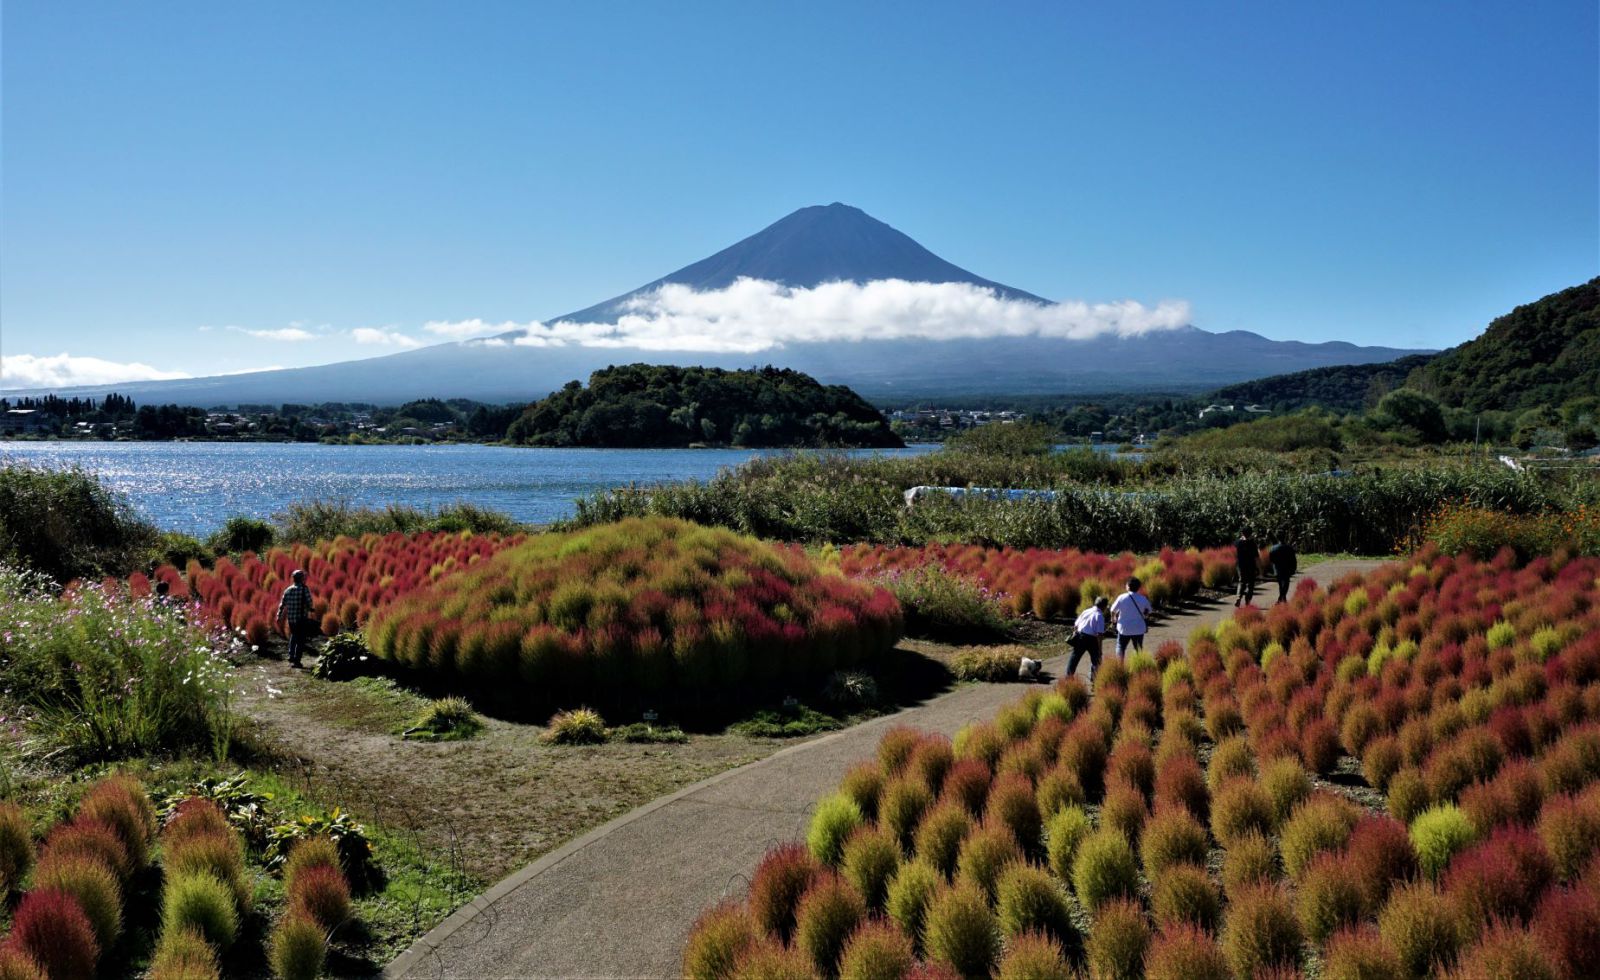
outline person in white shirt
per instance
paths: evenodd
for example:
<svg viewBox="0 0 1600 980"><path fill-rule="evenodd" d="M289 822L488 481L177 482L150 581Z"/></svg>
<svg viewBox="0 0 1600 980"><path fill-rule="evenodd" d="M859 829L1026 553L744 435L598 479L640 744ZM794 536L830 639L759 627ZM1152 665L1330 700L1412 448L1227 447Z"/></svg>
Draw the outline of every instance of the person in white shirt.
<svg viewBox="0 0 1600 980"><path fill-rule="evenodd" d="M1110 609L1118 633L1116 652L1122 658L1130 645L1137 650L1143 650L1145 636L1148 631L1148 620L1153 608L1149 599L1140 593L1142 584L1137 577L1130 577L1126 584L1127 590L1113 601Z"/></svg>
<svg viewBox="0 0 1600 980"><path fill-rule="evenodd" d="M1072 652L1067 669L1067 676L1074 676L1081 658L1087 653L1090 661L1090 680L1092 684L1101 662L1103 641L1107 626L1106 612L1109 603L1105 596L1098 596L1092 604L1080 613L1075 622L1075 633L1071 641Z"/></svg>

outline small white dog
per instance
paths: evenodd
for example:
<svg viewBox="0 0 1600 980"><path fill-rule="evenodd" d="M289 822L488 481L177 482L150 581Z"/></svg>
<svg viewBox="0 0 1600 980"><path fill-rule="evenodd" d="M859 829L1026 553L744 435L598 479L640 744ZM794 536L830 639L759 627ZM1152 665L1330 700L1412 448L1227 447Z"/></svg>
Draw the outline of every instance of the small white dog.
<svg viewBox="0 0 1600 980"><path fill-rule="evenodd" d="M1018 676L1021 681L1034 681L1038 679L1043 662L1026 657L1021 657Z"/></svg>

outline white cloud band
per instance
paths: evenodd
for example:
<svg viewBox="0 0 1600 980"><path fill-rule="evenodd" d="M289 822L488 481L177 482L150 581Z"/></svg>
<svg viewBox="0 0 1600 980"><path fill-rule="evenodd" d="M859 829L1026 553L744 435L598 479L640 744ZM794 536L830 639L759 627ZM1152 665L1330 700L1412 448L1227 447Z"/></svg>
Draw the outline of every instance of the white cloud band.
<svg viewBox="0 0 1600 980"><path fill-rule="evenodd" d="M1184 301L1165 301L1151 308L1134 301L1094 304L1083 302L1041 303L1003 298L993 289L961 283L935 283L880 280L866 283L832 282L810 288L785 286L769 281L742 278L722 290L699 291L673 283L627 300L616 323L539 322L490 324L480 320L428 323L424 330L456 339L519 332L512 342L520 346L574 346L682 351L753 353L793 343L914 339L945 340L996 337L1039 336L1062 339L1090 339L1102 336L1134 336L1179 328L1190 323L1190 308Z"/></svg>
<svg viewBox="0 0 1600 980"><path fill-rule="evenodd" d="M122 363L92 357L76 356L63 353L53 356L17 354L0 357L0 387L23 389L59 388L80 385L116 384L129 382L183 379L191 376L182 372L164 371L139 362Z"/></svg>

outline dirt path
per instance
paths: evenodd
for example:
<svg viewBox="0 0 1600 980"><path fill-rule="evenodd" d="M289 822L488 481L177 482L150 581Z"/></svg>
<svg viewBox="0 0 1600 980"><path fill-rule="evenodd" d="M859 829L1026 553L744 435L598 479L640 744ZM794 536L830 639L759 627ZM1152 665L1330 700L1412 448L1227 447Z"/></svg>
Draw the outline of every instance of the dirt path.
<svg viewBox="0 0 1600 980"><path fill-rule="evenodd" d="M542 857L453 914L388 967L390 977L677 977L682 943L697 914L720 897L741 894L752 869L769 846L803 836L813 802L833 788L850 765L871 755L884 729L900 723L950 734L969 722L986 719L1021 693L1015 684L967 685L918 707L777 752L769 758L707 779L635 810ZM1153 627L1147 644L1182 639L1197 625L1219 621L1234 612L1231 603L1213 602L1171 616ZM1383 564L1374 560L1339 560L1311 566L1305 574L1325 585L1352 571L1366 571ZM1065 658L1056 658L1047 667L1063 670Z"/></svg>

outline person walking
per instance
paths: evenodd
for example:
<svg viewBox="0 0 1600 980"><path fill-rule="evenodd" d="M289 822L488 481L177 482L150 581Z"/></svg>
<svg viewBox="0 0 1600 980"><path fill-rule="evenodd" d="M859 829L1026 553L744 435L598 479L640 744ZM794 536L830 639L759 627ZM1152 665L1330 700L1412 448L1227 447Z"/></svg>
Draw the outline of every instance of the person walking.
<svg viewBox="0 0 1600 980"><path fill-rule="evenodd" d="M1247 529L1242 531L1235 543L1237 580L1237 591L1235 605L1250 604L1253 600L1259 574L1259 549L1251 537L1250 533Z"/></svg>
<svg viewBox="0 0 1600 980"><path fill-rule="evenodd" d="M1290 580L1297 571L1297 554L1293 546L1286 540L1281 540L1272 546L1268 553L1269 568L1278 585L1279 592L1277 602L1282 603L1287 601Z"/></svg>
<svg viewBox="0 0 1600 980"><path fill-rule="evenodd" d="M305 643L309 638L313 624L311 618L312 598L310 590L305 584L305 571L296 569L292 574L292 584L283 591L273 622L286 622L288 641L288 662L291 667L300 668Z"/></svg>
<svg viewBox="0 0 1600 980"><path fill-rule="evenodd" d="M1148 631L1148 620L1153 608L1149 599L1141 594L1142 582L1136 577L1130 577L1126 583L1126 591L1111 603L1111 614L1117 630L1116 655L1123 658L1129 645L1138 650L1143 650L1145 636Z"/></svg>
<svg viewBox="0 0 1600 980"><path fill-rule="evenodd" d="M1090 682L1092 686L1101 662L1104 636L1107 628L1106 614L1109 604L1107 597L1098 595L1093 603L1080 613L1075 622L1075 631L1071 641L1072 652L1067 669L1067 676L1074 676L1080 661L1086 653L1090 658Z"/></svg>

